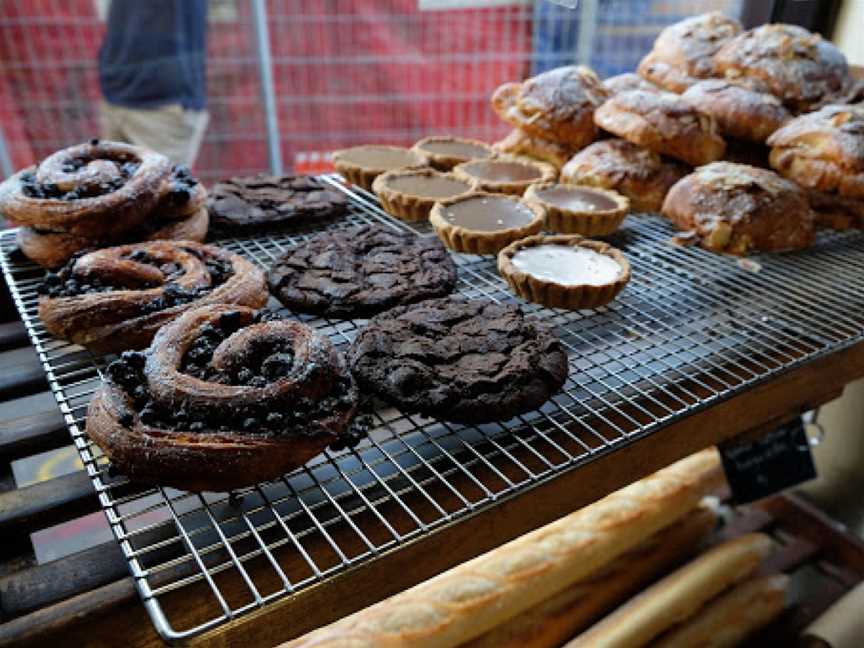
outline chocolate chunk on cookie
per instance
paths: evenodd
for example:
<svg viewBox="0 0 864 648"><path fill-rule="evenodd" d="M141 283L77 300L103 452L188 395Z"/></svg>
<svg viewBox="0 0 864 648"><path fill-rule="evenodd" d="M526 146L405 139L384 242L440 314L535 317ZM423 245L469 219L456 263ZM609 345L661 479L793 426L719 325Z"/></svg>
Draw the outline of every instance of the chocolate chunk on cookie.
<svg viewBox="0 0 864 648"><path fill-rule="evenodd" d="M506 419L537 408L562 387L568 372L567 356L558 339L548 327L526 317L519 307L482 300L466 300L459 298L443 298L395 308L372 319L358 335L348 353L349 366L362 389L376 394L399 407L449 421L475 423Z"/></svg>
<svg viewBox="0 0 864 648"><path fill-rule="evenodd" d="M296 311L313 313L333 317L368 317L394 306L412 303L449 294L456 285L456 267L438 238L397 231L377 226L366 225L354 228L320 233L276 260L267 275L271 291L284 305Z"/></svg>
<svg viewBox="0 0 864 648"><path fill-rule="evenodd" d="M346 212L348 201L343 193L310 176L277 176L266 174L259 174L253 176L232 178L216 184L210 192L208 206L212 226L227 229L239 229L305 219L325 218L338 216Z"/></svg>

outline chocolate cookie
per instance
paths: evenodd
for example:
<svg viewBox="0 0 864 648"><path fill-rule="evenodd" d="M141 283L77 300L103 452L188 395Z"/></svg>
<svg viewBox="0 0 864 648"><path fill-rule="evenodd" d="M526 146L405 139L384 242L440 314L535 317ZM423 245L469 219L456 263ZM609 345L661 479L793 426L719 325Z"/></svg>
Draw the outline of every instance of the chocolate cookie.
<svg viewBox="0 0 864 648"><path fill-rule="evenodd" d="M476 423L507 419L539 407L562 387L568 372L567 355L557 338L548 327L526 317L518 307L489 301L443 298L395 308L373 319L358 335L348 353L349 366L362 389L374 393L404 409L455 422Z"/></svg>
<svg viewBox="0 0 864 648"><path fill-rule="evenodd" d="M297 219L333 217L343 214L346 210L348 201L343 193L310 176L277 176L266 174L259 174L253 176L232 178L216 184L211 191L208 203L212 226L233 229L280 223Z"/></svg>
<svg viewBox="0 0 864 648"><path fill-rule="evenodd" d="M456 285L456 267L438 238L397 231L377 226L366 225L354 228L320 233L275 261L268 274L271 292L285 305L294 310L338 317L368 317L394 306L449 294Z"/></svg>

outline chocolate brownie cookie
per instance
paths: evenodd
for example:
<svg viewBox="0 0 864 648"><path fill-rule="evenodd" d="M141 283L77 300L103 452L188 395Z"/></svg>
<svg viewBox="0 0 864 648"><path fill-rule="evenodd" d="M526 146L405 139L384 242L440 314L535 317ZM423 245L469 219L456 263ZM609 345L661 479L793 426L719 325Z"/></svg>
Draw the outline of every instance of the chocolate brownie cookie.
<svg viewBox="0 0 864 648"><path fill-rule="evenodd" d="M212 227L238 229L280 223L297 219L335 217L345 213L348 204L346 195L311 176L277 176L266 174L260 174L252 176L232 178L216 184L211 191L208 204Z"/></svg>
<svg viewBox="0 0 864 648"><path fill-rule="evenodd" d="M397 307L373 319L358 335L348 353L349 365L362 390L374 393L404 409L455 422L476 423L507 419L539 407L562 387L568 372L567 355L557 338L548 327L526 317L518 307L484 300L466 300L459 298L444 298L425 301L416 305Z"/></svg>
<svg viewBox="0 0 864 648"><path fill-rule="evenodd" d="M267 275L271 293L292 310L334 317L368 317L394 306L449 294L456 285L456 267L437 237L416 235L371 225L321 233L277 259Z"/></svg>

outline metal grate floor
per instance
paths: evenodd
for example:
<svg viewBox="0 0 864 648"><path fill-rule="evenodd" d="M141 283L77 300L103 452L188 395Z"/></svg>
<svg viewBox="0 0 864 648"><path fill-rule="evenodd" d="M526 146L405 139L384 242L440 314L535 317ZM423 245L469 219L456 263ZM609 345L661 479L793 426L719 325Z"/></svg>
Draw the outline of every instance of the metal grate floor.
<svg viewBox="0 0 864 648"><path fill-rule="evenodd" d="M615 302L595 312L567 312L526 304L509 292L491 257L454 254L459 270L459 294L516 303L554 325L569 352L570 375L563 389L536 412L503 422L478 426L455 425L405 413L381 404L373 411L374 430L356 449L326 452L285 478L233 493L193 494L166 488L142 488L110 473L106 460L83 432L86 405L108 360L49 336L38 318L36 289L43 272L15 252L14 230L0 234L0 260L12 294L49 378L50 385L156 629L168 642L186 639L256 609L445 524L622 446L694 411L731 396L792 367L864 340L864 237L859 232L822 234L813 250L795 254L767 256L747 265L697 249L670 246L671 227L658 217L630 217L611 241L626 252L633 266L633 280ZM380 211L371 195L343 187L334 175L324 179L351 195L350 215L328 225L216 241L266 267L277 255L324 227L338 228L366 221L395 228L409 228ZM203 582L210 597L210 612L180 626L176 591ZM299 317L345 348L364 321ZM251 576L252 565L264 565L270 577Z"/></svg>

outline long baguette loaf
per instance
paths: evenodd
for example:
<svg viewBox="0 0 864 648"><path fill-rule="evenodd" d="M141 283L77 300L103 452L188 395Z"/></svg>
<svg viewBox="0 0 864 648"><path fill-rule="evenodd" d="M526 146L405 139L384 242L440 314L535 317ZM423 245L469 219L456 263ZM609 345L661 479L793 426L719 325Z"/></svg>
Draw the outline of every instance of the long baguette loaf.
<svg viewBox="0 0 864 648"><path fill-rule="evenodd" d="M646 645L666 630L690 617L705 604L727 588L751 575L772 549L772 541L767 535L754 533L741 536L717 546L648 588L586 631L566 644L566 648L636 648Z"/></svg>
<svg viewBox="0 0 864 648"><path fill-rule="evenodd" d="M287 648L349 646L353 648L386 648L408 646L415 648L440 648L456 646L481 634L552 596L566 587L595 573L648 537L694 508L703 496L723 482L717 451L711 448L684 459L557 521L523 536L384 601L283 645Z"/></svg>
<svg viewBox="0 0 864 648"><path fill-rule="evenodd" d="M730 648L737 645L748 636L769 623L781 613L784 608L789 577L781 574L754 578L738 585L706 606L693 617L664 635L653 647L658 648L691 648L696 645L702 648Z"/></svg>
<svg viewBox="0 0 864 648"><path fill-rule="evenodd" d="M656 533L633 550L618 558L605 569L588 579L571 585L549 599L462 645L462 648L556 648L642 588L658 576L691 557L716 525L718 516L712 509L702 506L687 514L683 519Z"/></svg>

